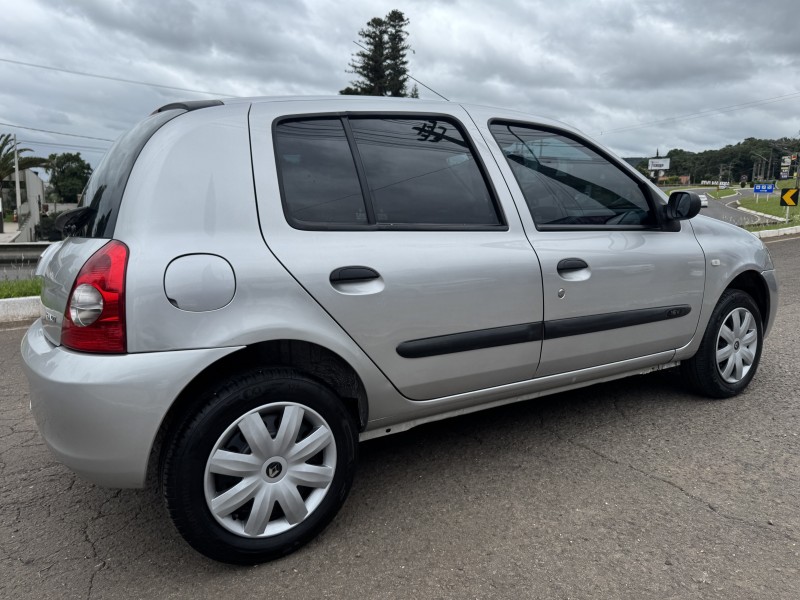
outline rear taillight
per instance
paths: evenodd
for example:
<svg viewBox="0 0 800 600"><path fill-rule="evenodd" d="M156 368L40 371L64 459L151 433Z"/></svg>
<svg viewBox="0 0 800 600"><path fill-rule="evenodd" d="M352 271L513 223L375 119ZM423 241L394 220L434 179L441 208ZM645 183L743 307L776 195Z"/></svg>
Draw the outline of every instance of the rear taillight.
<svg viewBox="0 0 800 600"><path fill-rule="evenodd" d="M68 299L62 329L61 342L64 346L73 350L101 353L126 353L125 302L125 277L128 254L128 247L120 241L112 240L91 256L79 272Z"/></svg>

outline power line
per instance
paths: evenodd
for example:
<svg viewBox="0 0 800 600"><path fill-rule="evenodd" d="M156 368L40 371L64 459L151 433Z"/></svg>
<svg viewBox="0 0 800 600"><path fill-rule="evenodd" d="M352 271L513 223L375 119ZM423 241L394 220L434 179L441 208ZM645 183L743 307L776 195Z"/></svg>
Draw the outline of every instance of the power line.
<svg viewBox="0 0 800 600"><path fill-rule="evenodd" d="M700 118L717 114L722 114L762 105L772 103L795 99L800 99L800 91L787 94L743 103L704 110L679 116L612 129L600 132L600 135L623 132L652 126L656 125Z"/></svg>
<svg viewBox="0 0 800 600"><path fill-rule="evenodd" d="M80 138L114 143L114 140L103 138L67 133L50 130L36 128L16 125L8 123L0 122L0 125L9 127L22 129L58 135Z"/></svg>
<svg viewBox="0 0 800 600"><path fill-rule="evenodd" d="M31 63L4 58L0 58L0 62L41 69L100 79L139 85L193 93L197 93L215 96L230 97L238 97L227 93L198 90L167 85L115 77L79 71Z"/></svg>
<svg viewBox="0 0 800 600"><path fill-rule="evenodd" d="M25 144L49 146L63 148L69 148L87 150L94 150L100 152L105 152L109 149L107 148L92 146L65 144L54 143L45 141L25 140L18 140L18 144Z"/></svg>

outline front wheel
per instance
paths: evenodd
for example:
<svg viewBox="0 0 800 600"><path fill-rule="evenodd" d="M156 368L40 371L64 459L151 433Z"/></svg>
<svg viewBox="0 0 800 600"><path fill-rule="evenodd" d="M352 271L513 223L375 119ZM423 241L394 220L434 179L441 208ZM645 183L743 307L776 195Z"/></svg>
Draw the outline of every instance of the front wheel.
<svg viewBox="0 0 800 600"><path fill-rule="evenodd" d="M166 443L162 469L162 484L168 511L179 532L196 550L213 559L234 564L254 564L283 556L295 550L317 535L336 515L351 487L356 465L357 432L340 399L329 389L300 373L286 369L262 369L232 377L200 399L198 412L184 416Z"/></svg>
<svg viewBox="0 0 800 600"><path fill-rule="evenodd" d="M763 341L763 325L760 310L750 295L740 290L732 289L723 293L712 314L702 341L696 355L681 365L682 373L691 387L699 393L714 398L726 398L734 396L745 389L755 374L760 360Z"/></svg>

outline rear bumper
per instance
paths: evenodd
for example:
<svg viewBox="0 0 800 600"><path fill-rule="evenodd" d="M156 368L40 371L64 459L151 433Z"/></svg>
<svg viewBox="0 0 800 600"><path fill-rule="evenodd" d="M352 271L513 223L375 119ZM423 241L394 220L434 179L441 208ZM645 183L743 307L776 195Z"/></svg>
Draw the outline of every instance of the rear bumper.
<svg viewBox="0 0 800 600"><path fill-rule="evenodd" d="M170 406L187 384L204 369L221 358L240 349L236 347L106 356L73 352L52 344L44 336L41 321L36 321L27 332L21 346L24 368L30 384L31 408L43 439L57 459L84 478L100 485L112 487L143 487L145 480L150 451L157 432Z"/></svg>

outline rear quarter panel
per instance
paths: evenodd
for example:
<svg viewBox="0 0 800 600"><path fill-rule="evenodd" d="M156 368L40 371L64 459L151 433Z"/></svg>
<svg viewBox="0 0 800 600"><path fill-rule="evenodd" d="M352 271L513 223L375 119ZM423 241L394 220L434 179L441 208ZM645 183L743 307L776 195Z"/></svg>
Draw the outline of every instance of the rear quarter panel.
<svg viewBox="0 0 800 600"><path fill-rule="evenodd" d="M289 339L308 341L329 348L353 366L372 397L390 400L400 396L383 375L331 318L306 293L269 251L261 235L254 191L247 116L250 104L238 104L201 109L178 116L156 132L142 151L132 171L121 207L115 237L128 245L130 252L127 274L126 301L129 352L136 353L247 345L268 340ZM192 312L178 309L169 302L163 286L166 267L177 257L202 253L220 256L232 266L237 283L233 299L225 306L215 310ZM198 273L198 289L202 290L202 274ZM274 169L274 163L254 167Z"/></svg>

